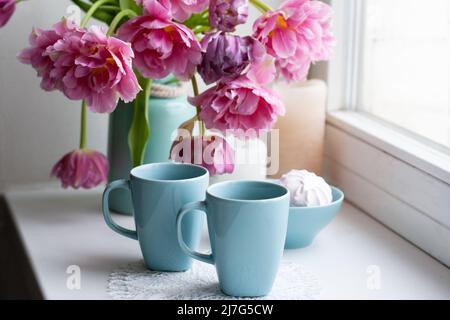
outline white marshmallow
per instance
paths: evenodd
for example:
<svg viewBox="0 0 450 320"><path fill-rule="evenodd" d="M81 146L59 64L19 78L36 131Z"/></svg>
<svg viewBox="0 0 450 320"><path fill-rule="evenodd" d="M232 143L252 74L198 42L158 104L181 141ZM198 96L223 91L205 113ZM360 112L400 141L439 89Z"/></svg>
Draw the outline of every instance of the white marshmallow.
<svg viewBox="0 0 450 320"><path fill-rule="evenodd" d="M313 207L324 206L332 203L332 188L326 183L324 179L313 173L303 170L293 170L281 177L281 184L287 188L290 192L291 200L291 206L298 207Z"/></svg>

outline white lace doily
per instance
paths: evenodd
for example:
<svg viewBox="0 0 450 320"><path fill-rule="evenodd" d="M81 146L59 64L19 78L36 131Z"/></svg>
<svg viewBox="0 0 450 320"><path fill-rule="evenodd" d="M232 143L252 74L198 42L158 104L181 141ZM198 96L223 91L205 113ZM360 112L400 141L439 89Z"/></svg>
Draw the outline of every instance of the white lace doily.
<svg viewBox="0 0 450 320"><path fill-rule="evenodd" d="M236 298L226 296L220 291L214 266L194 261L193 267L188 271L180 273L167 273L148 271L142 263L131 264L123 267L111 273L108 280L108 293L113 299L138 300L231 300ZM302 266L288 262L283 262L281 266L272 291L268 296L261 299L276 300L310 300L318 297L321 290L319 282L315 275L305 270Z"/></svg>

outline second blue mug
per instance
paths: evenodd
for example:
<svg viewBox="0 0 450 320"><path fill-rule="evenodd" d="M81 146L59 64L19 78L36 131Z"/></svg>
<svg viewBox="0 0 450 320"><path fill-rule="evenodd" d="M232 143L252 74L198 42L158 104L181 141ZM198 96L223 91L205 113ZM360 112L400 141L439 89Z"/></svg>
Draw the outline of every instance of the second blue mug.
<svg viewBox="0 0 450 320"><path fill-rule="evenodd" d="M205 191L209 183L209 172L204 168L196 165L167 163L145 165L135 168L131 171L129 180L120 180L112 182L106 189L103 196L103 212L106 223L114 231L122 235L138 241L146 264L149 269L159 271L185 271L191 267L192 259L181 250L177 242L176 229L176 215L180 208L186 203L203 200L205 196ZM116 224L111 217L109 207L109 200L110 192L119 188L131 191L131 195L134 212L136 231L126 229ZM181 227L187 243L194 248L198 246L201 236L203 217L192 211L184 222Z"/></svg>
<svg viewBox="0 0 450 320"><path fill-rule="evenodd" d="M177 228L178 240L182 249L190 256L200 261L215 265L222 291L227 295L241 297L255 297L267 295L271 290L276 277L283 252L287 229L289 209L289 191L282 186L268 182L244 181L235 181L216 184L208 188L205 201L188 204L181 209L177 218ZM183 230L183 221L195 210L203 210L207 215L209 234L213 254L207 255L196 252L188 243L189 237Z"/></svg>

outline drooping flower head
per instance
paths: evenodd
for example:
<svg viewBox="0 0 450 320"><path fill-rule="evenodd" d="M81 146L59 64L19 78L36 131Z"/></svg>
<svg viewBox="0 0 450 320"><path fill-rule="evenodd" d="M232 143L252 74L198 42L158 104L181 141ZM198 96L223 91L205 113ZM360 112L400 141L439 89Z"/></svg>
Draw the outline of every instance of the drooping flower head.
<svg viewBox="0 0 450 320"><path fill-rule="evenodd" d="M237 136L244 134L249 131L254 131L254 134L259 135L261 130L268 130L272 129L278 117L284 115L285 111L284 105L280 99L274 92L269 89L259 85L252 81L244 75L234 80L221 82L196 97L189 99L190 103L201 108L200 116L208 129L217 129L223 132L230 131Z"/></svg>
<svg viewBox="0 0 450 320"><path fill-rule="evenodd" d="M60 179L63 187L66 188L71 187L75 189L83 188L86 189L94 188L102 183L107 181L108 165L108 161L104 155L96 151L84 149L82 150L76 150L65 155L53 167L51 175Z"/></svg>
<svg viewBox="0 0 450 320"><path fill-rule="evenodd" d="M14 13L16 8L16 0L0 0L0 28L6 25Z"/></svg>
<svg viewBox="0 0 450 320"><path fill-rule="evenodd" d="M34 27L29 37L29 47L22 50L17 56L18 60L23 63L31 65L36 70L39 77L42 78L41 83L42 90L51 91L57 88L61 89L60 84L50 75L54 67L54 62L51 57L47 53L47 49L63 38L66 33L73 32L82 32L81 30L77 29L75 25L67 20L62 20L54 25L50 30L44 30Z"/></svg>
<svg viewBox="0 0 450 320"><path fill-rule="evenodd" d="M208 0L136 0L137 5L143 5L146 14L151 14L154 8L152 2L159 2L162 6L166 8L172 17L180 21L184 21L188 19L193 13L200 13L208 7Z"/></svg>
<svg viewBox="0 0 450 320"><path fill-rule="evenodd" d="M247 20L249 10L247 0L210 0L209 7L209 20L211 28L216 28L222 31L229 32L234 31L236 26L240 24L244 24Z"/></svg>
<svg viewBox="0 0 450 320"><path fill-rule="evenodd" d="M167 10L157 2L152 1L153 9L151 14L134 18L122 25L118 31L118 36L122 39L131 43L136 56L134 64L143 76L154 79L161 79L172 73L181 80L188 80L194 74L196 66L201 62L201 47L194 34L190 29L180 24L170 20Z"/></svg>
<svg viewBox="0 0 450 320"><path fill-rule="evenodd" d="M171 151L170 159L179 163L188 163L200 165L207 169L211 176L227 174L233 173L234 169L235 157L233 149L224 138L216 135L212 136L200 137L198 136L186 138L173 144Z"/></svg>
<svg viewBox="0 0 450 320"><path fill-rule="evenodd" d="M48 91L56 89L60 90L71 100L85 100L89 108L94 112L107 113L114 111L120 96L126 102L133 101L140 89L138 82L132 68L132 61L134 54L130 45L116 38L106 36L101 28L94 26L88 30L77 27L72 21L64 20L47 31L35 29L30 37L30 47L25 49L18 55L18 59L25 64L31 64L37 71L42 80L41 85L43 89Z"/></svg>
<svg viewBox="0 0 450 320"><path fill-rule="evenodd" d="M331 32L331 25L332 11L329 6L320 1L302 0L288 0L282 4L279 10L266 13L256 20L254 24L254 36L265 45L268 53L276 58L276 66L279 73L289 81L303 81L306 77L311 64L317 61L329 59L331 52L331 48L334 42L334 38Z"/></svg>

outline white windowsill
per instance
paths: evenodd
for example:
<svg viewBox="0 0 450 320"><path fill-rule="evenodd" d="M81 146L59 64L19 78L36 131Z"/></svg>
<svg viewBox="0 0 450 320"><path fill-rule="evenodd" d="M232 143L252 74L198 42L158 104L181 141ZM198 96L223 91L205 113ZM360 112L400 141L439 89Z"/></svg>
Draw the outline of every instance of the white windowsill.
<svg viewBox="0 0 450 320"><path fill-rule="evenodd" d="M368 214L446 265L450 265L450 156L425 145L374 119L361 113L342 111L329 113L327 120L327 133L325 154L325 177L332 183L341 187L346 194L346 199Z"/></svg>
<svg viewBox="0 0 450 320"><path fill-rule="evenodd" d="M86 191L62 190L56 187L42 186L21 191L9 191L6 196L14 220L35 274L45 298L50 299L109 299L106 289L108 276L116 268L141 260L141 255L137 242L121 237L109 229L104 222L100 209L101 189ZM357 209L346 203L333 223L320 234L312 246L306 249L287 251L284 259L302 264L304 268L317 276L322 288L320 299L450 299L450 270ZM82 273L81 290L69 290L66 286L67 276L66 270L69 265L79 265ZM133 227L132 217L115 216L118 223L127 227ZM380 270L379 287L370 287L373 270ZM203 245L208 246L205 239Z"/></svg>
<svg viewBox="0 0 450 320"><path fill-rule="evenodd" d="M450 185L450 153L441 152L402 133L385 125L382 123L360 112L344 111L333 111L328 114L327 118L327 122L360 139L404 162Z"/></svg>

